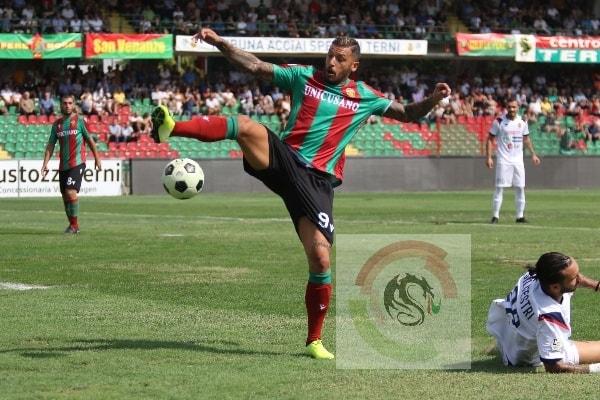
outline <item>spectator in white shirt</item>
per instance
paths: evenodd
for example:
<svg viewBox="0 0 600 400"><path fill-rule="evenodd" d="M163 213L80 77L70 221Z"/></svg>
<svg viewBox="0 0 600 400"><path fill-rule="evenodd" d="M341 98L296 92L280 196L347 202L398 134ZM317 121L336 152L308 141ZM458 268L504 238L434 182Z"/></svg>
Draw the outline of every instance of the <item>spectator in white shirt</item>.
<svg viewBox="0 0 600 400"><path fill-rule="evenodd" d="M123 121L121 124L121 141L124 142L128 142L130 141L132 137L133 129L127 121Z"/></svg>
<svg viewBox="0 0 600 400"><path fill-rule="evenodd" d="M70 4L68 4L62 9L61 13L62 17L66 20L69 21L75 17L75 12L73 8L72 8Z"/></svg>
<svg viewBox="0 0 600 400"><path fill-rule="evenodd" d="M93 32L102 32L104 23L103 21L98 14L96 14L91 18L93 19L88 20L88 23L90 27Z"/></svg>
<svg viewBox="0 0 600 400"><path fill-rule="evenodd" d="M66 25L66 21L58 15L56 15L52 20L52 27L55 33L63 33L65 30Z"/></svg>
<svg viewBox="0 0 600 400"><path fill-rule="evenodd" d="M78 33L81 32L82 24L82 20L78 17L77 16L69 21L70 31L74 33Z"/></svg>
<svg viewBox="0 0 600 400"><path fill-rule="evenodd" d="M120 126L116 120L111 124L110 124L108 129L109 131L109 142L118 142L122 141L122 129L121 124Z"/></svg>

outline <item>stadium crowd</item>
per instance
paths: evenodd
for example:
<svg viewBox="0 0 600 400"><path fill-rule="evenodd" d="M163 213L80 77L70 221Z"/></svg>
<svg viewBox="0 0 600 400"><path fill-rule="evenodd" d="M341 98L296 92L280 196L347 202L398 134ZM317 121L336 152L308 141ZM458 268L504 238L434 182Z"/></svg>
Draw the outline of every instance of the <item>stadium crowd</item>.
<svg viewBox="0 0 600 400"><path fill-rule="evenodd" d="M89 65L84 73L82 68L69 68L60 75L35 69L13 71L12 76L2 84L0 91L0 114L5 114L12 105L20 115L40 114L47 115L58 113L55 98L72 92L79 101L80 112L87 115L104 115L117 114L119 109L134 100L151 99L152 104L165 104L175 116L190 116L196 114L211 115L224 113L242 113L248 115L277 115L285 123L290 110L290 96L274 86L251 79L246 75L233 70L221 71L205 76L202 70L190 67L180 71L174 66L157 63L158 75L144 64L132 63L125 67L108 67L106 72ZM555 75L538 68L534 73L477 74L463 75L456 77L442 76L455 87L455 92L447 103L438 105L429 116L430 120L453 124L462 118L498 115L506 98L515 96L529 121L536 121L543 115L545 129L560 136L564 133L557 120L564 116L572 116L582 123L577 130L583 130L600 116L600 74L592 75L575 74L569 77ZM390 98L404 102L421 101L431 89L431 82L440 78L408 67L387 67L379 65L372 68L366 68L361 78Z"/></svg>
<svg viewBox="0 0 600 400"><path fill-rule="evenodd" d="M0 2L0 28L2 32L47 33L76 32L102 32L121 31L126 27L122 20L110 18L113 12L123 17L128 27L142 33L195 34L201 26L209 26L220 34L244 36L323 37L345 34L353 37L374 38L423 38L433 32L449 32L449 17L457 16L468 29L478 33L499 32L578 35L597 35L600 30L600 20L591 12L594 6L593 1L557 0L548 5L548 1L492 0L483 4L471 0L459 1L449 0L401 1L397 0L342 2L334 3L321 0L222 0L188 1L165 0L152 2L137 0L107 0L101 4L88 0L45 0L39 1L5 0Z"/></svg>
<svg viewBox="0 0 600 400"><path fill-rule="evenodd" d="M499 32L580 35L597 35L600 30L600 21L590 12L594 5L591 1L564 0L554 1L549 7L547 1L495 0L483 4L471 0L463 1L446 0L404 1L395 0L343 2L335 3L318 0L260 0L181 2L167 0L150 5L138 0L128 2L132 23L140 32L161 31L165 30L181 34L193 34L202 26L209 25L220 34L250 36L329 37L344 33L354 37L380 38L387 37L421 38L432 32L448 31L448 16L456 15L475 33ZM135 10L143 8L141 16L135 16Z"/></svg>
<svg viewBox="0 0 600 400"><path fill-rule="evenodd" d="M45 0L37 1L15 0L0 1L0 28L2 32L11 33L31 33L100 32L110 31L107 21L107 16L98 3L91 0Z"/></svg>
<svg viewBox="0 0 600 400"><path fill-rule="evenodd" d="M483 3L470 0L465 0L460 2L458 14L466 26L474 33L489 33L493 32L510 33L535 33L541 35L598 35L600 31L600 21L591 11L594 6L594 1L568 0L551 1L537 0L522 1L518 0L493 0Z"/></svg>
<svg viewBox="0 0 600 400"><path fill-rule="evenodd" d="M123 25L111 26L111 12L116 11L126 19L128 24L139 33L157 33L194 34L202 26L210 26L219 33L228 35L306 37L329 37L344 33L357 37L382 37L386 34L420 37L433 30L441 30L445 23L445 9L439 1L384 1L380 2L366 1L333 4L322 0L263 0L181 1L167 0L152 2L137 0L108 0L101 5L89 0L45 0L37 2L21 0L4 0L0 5L0 26L3 32L46 33L120 31Z"/></svg>
<svg viewBox="0 0 600 400"><path fill-rule="evenodd" d="M350 3L333 3L320 0L233 0L175 1L107 0L101 4L88 0L0 0L0 29L4 32L48 33L121 31L123 26L111 26L115 20L122 25L123 18L111 18L115 15L124 17L137 32L195 33L201 25L209 25L219 33L227 35L262 35L328 37L343 34L358 37L422 37L432 31L448 32L449 17L457 16L472 32L534 32L540 34L598 35L599 21L593 15L593 1L555 0L548 7L542 0L492 0L484 7L472 0L456 1L427 0L423 1L367 0ZM241 113L249 115L277 115L284 124L291 108L288 94L236 71L215 69L207 76L202 68L187 67L180 69L166 63L150 64L129 63L126 67L115 66L103 71L93 66L75 67L59 73L39 68L9 68L2 72L5 79L0 88L0 114L7 114L12 106L21 116L58 114L57 97L72 92L77 98L81 112L87 115L115 115L132 100L151 99L152 104L166 104L176 117L200 114ZM485 66L475 73L469 70L449 76L448 68L431 71L432 63L421 65L406 63L398 65L363 62L360 78L392 99L408 102L423 100L435 81L449 81L456 90L448 102L438 105L429 116L429 122L455 123L466 118L497 115L506 99L515 95L528 121L542 121L546 132L562 137L568 132L559 121L565 116L576 117L578 131L589 140L597 141L600 110L600 73L591 73L564 75L544 67L522 71L494 70ZM112 131L125 130L125 135L112 135L113 139L134 138L148 130L143 116L132 113L130 127L113 127Z"/></svg>

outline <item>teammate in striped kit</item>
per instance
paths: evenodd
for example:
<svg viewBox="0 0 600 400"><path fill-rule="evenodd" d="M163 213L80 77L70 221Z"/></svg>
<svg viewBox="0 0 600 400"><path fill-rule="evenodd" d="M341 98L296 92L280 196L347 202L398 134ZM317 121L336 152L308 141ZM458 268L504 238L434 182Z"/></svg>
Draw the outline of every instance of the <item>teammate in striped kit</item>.
<svg viewBox="0 0 600 400"><path fill-rule="evenodd" d="M42 176L46 176L49 170L47 165L54 152L55 145L58 140L60 148L59 176L60 184L60 189L62 196L66 215L69 221L69 225L64 232L74 234L79 233L78 215L79 209L78 194L85 169L86 155L85 143L89 146L95 158L95 170L101 170L101 161L94 142L90 137L82 117L77 114L73 95L64 95L61 100L61 107L62 117L58 118L52 126L50 136L45 151L43 164L41 170Z"/></svg>
<svg viewBox="0 0 600 400"><path fill-rule="evenodd" d="M579 266L575 259L557 252L542 254L534 267L521 276L514 288L505 299L493 300L489 310L486 330L495 338L503 363L507 366L538 366L543 364L547 372L600 373L600 341L571 341L570 337L572 332L570 308L571 298L576 289L580 287L592 289L598 293L600 281L589 278L580 273Z"/></svg>
<svg viewBox="0 0 600 400"><path fill-rule="evenodd" d="M182 122L174 122L165 106L156 107L152 115L154 141L165 142L171 135L189 137L208 142L229 139L236 140L242 149L245 171L260 180L270 189L282 198L294 224L308 261L309 275L305 298L308 320L308 333L306 341L306 352L315 359L335 358L321 343L321 332L331 295L330 253L334 235L333 210L333 188L341 184L345 159L344 150L353 136L372 114L404 121L414 121L425 115L442 99L450 95L451 90L447 84L438 82L432 95L423 101L405 106L386 98L363 82L349 79L350 75L358 69L360 50L357 40L346 37L338 37L332 43L327 54L323 71L309 66L282 66L264 62L253 55L234 46L209 29L202 29L194 38L215 46L230 62L242 70L291 92L292 106L287 125L279 137L264 126L243 115L231 117L205 116Z"/></svg>

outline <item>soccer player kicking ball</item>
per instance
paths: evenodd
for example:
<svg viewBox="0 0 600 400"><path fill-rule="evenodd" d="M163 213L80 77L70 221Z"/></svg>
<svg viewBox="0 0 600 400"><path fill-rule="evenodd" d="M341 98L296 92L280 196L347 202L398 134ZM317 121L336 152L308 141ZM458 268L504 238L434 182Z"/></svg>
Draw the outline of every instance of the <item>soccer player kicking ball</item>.
<svg viewBox="0 0 600 400"><path fill-rule="evenodd" d="M47 165L54 152L55 144L59 141L60 151L59 173L60 189L64 204L65 211L70 225L66 228L65 233L75 234L79 233L78 216L79 206L78 195L81 185L83 173L85 169L86 153L85 146L87 142L95 158L95 170L101 170L101 161L94 142L89 135L83 117L79 116L76 110L73 95L64 95L61 100L61 107L62 117L58 118L52 126L50 136L45 151L43 163L41 170L42 176L45 177L49 171Z"/></svg>
<svg viewBox="0 0 600 400"><path fill-rule="evenodd" d="M571 341L570 304L573 293L578 287L591 288L597 292L600 287L600 282L586 277L581 274L576 260L561 253L551 252L542 255L531 269L520 278L514 288L505 299L498 299L493 301L489 310L486 330L495 337L504 364L508 366L538 366L543 364L547 372L600 373L600 341Z"/></svg>
<svg viewBox="0 0 600 400"><path fill-rule="evenodd" d="M490 130L486 144L486 166L491 169L494 164L492 157L493 145L497 143L495 185L492 205L493 209L491 223L496 224L499 220L499 215L503 199L503 191L505 187L515 186L516 223L527 223L524 216L525 204L525 174L523 158L523 142L527 147L531 154L533 164L537 166L541 162L535 153L529 134L527 122L517 115L518 105L517 100L511 99L506 104L506 115L495 120Z"/></svg>
<svg viewBox="0 0 600 400"><path fill-rule="evenodd" d="M347 37L337 37L332 43L326 55L324 69L308 66L285 66L268 63L247 52L233 46L210 29L202 29L194 38L215 46L227 60L242 70L291 92L292 105L288 123L279 136L264 126L243 115L230 117L204 116L183 122L174 122L165 106L160 106L152 112L152 136L156 142L166 142L170 136L190 137L206 142L229 139L238 141L243 153L243 164L246 172L260 180L270 189L281 197L290 215L308 260L309 275L305 298L308 319L307 354L316 359L331 359L335 357L321 343L321 333L332 291L330 267L330 252L334 237L333 204L333 188L342 183L345 158L344 149L371 114L407 121L417 120L428 113L437 103L452 92L447 84L438 82L432 95L424 101L406 106L388 99L361 81L355 81L348 78L359 67L360 49L357 41Z"/></svg>

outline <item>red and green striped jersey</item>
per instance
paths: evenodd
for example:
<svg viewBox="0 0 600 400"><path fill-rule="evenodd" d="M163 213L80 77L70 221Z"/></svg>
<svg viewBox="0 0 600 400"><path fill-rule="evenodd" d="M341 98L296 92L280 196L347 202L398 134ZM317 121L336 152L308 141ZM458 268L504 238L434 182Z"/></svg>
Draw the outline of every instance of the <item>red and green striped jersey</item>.
<svg viewBox="0 0 600 400"><path fill-rule="evenodd" d="M58 140L60 148L60 157L59 170L68 170L86 161L86 144L84 139L90 137L83 118L75 113L72 117L62 117L57 119L52 126L48 143L55 144Z"/></svg>
<svg viewBox="0 0 600 400"><path fill-rule="evenodd" d="M301 159L313 168L335 176L338 180L342 181L345 159L345 148L355 134L371 115L383 115L391 104L391 100L361 81L348 80L345 84L333 85L325 80L323 72L312 66L283 66L275 65L273 83L282 88L290 91L292 96L290 116L281 136L282 140L296 150Z"/></svg>

